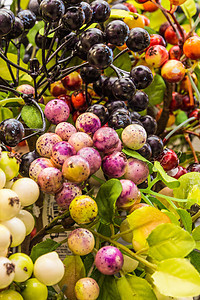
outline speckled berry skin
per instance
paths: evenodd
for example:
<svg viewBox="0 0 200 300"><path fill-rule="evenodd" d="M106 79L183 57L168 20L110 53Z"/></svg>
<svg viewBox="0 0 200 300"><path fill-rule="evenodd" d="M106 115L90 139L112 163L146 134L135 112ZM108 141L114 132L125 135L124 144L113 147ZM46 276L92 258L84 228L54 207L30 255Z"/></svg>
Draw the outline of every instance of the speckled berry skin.
<svg viewBox="0 0 200 300"><path fill-rule="evenodd" d="M141 125L135 124L130 124L132 125L128 125L123 131L121 136L123 144L127 147L133 150L138 150L143 147L143 146L146 142L147 136L147 134L145 130Z"/></svg>
<svg viewBox="0 0 200 300"><path fill-rule="evenodd" d="M33 161L30 166L29 171L29 177L35 181L37 182L38 178L39 175L42 170L48 167L54 167L54 166L51 160L50 159L41 157L42 158L38 158Z"/></svg>
<svg viewBox="0 0 200 300"><path fill-rule="evenodd" d="M68 241L67 241L69 249L76 255L80 255L80 256L89 254L93 249L94 248L95 240L93 235L88 229L84 228L77 228L70 233L68 237Z"/></svg>
<svg viewBox="0 0 200 300"><path fill-rule="evenodd" d="M103 127L99 129L94 133L93 138L94 146L100 151L106 153L112 152L112 150L116 148L118 146L119 140L118 134L117 134L115 130L109 127Z"/></svg>
<svg viewBox="0 0 200 300"><path fill-rule="evenodd" d="M68 104L62 100L58 99L53 99L46 104L44 112L46 118L52 123L57 125L58 124L61 122L67 121L68 117L69 117L70 111Z"/></svg>
<svg viewBox="0 0 200 300"><path fill-rule="evenodd" d="M91 137L86 133L82 132L77 132L75 133L69 138L68 142L74 147L77 152L81 149L85 147L92 147L93 145L93 141Z"/></svg>
<svg viewBox="0 0 200 300"><path fill-rule="evenodd" d="M82 114L77 118L75 126L76 126L77 131L85 132L86 133L92 136L100 127L101 129L101 122L98 116L94 114L89 112L86 112Z"/></svg>
<svg viewBox="0 0 200 300"><path fill-rule="evenodd" d="M52 149L54 145L62 140L57 134L53 133L46 133L42 135L37 139L36 145L36 149L38 153L40 156L50 158L52 154Z"/></svg>
<svg viewBox="0 0 200 300"><path fill-rule="evenodd" d="M118 178L124 175L126 171L127 161L126 155L122 152L121 152L116 151L111 154L105 156L102 161L102 169L104 173L108 176L112 178Z"/></svg>
<svg viewBox="0 0 200 300"><path fill-rule="evenodd" d="M75 155L66 159L63 165L62 170L63 175L65 179L71 182L80 183L81 183L87 179L89 177L90 173L90 169L89 164L84 158L79 155Z"/></svg>
<svg viewBox="0 0 200 300"><path fill-rule="evenodd" d="M76 223L81 224L87 224L93 221L97 216L98 212L98 208L96 202L90 197L86 195L81 195L83 196L79 196L73 199L69 207L69 210L71 217Z"/></svg>
<svg viewBox="0 0 200 300"><path fill-rule="evenodd" d="M62 122L58 124L55 129L55 133L60 136L63 141L68 141L68 140L71 136L72 134L77 132L76 128L71 124L67 122Z"/></svg>
<svg viewBox="0 0 200 300"><path fill-rule="evenodd" d="M62 172L56 168L52 167L48 167L50 168L46 168L41 171L38 177L38 184L43 192L51 194L55 194L60 188L61 190L63 179Z"/></svg>
<svg viewBox="0 0 200 300"><path fill-rule="evenodd" d="M172 83L176 83L180 81L184 78L186 70L185 69L184 65L179 61L174 59L170 59L162 66L161 70L161 74L164 79L168 82Z"/></svg>
<svg viewBox="0 0 200 300"><path fill-rule="evenodd" d="M95 260L95 264L98 270L102 273L106 275L113 275L120 271L123 265L123 256L119 249L113 246L107 246L100 248L96 255Z"/></svg>
<svg viewBox="0 0 200 300"><path fill-rule="evenodd" d="M97 170L98 171L101 166L101 164L102 160L100 155L98 151L95 149L91 147L85 147L78 151L77 154L83 157L89 163L90 169L90 175L94 174Z"/></svg>
<svg viewBox="0 0 200 300"><path fill-rule="evenodd" d="M130 180L124 179L120 180L120 182L122 185L122 191L118 199L117 198L116 206L120 209L125 210L130 209L130 208L133 204L138 203L141 201L141 194L138 188L134 182Z"/></svg>
<svg viewBox="0 0 200 300"><path fill-rule="evenodd" d="M56 203L57 201L58 206L64 209L69 209L69 206L73 199L78 196L82 195L82 191L80 187L77 185L73 183L69 182L64 182L61 190L57 193L56 193L55 197Z"/></svg>
<svg viewBox="0 0 200 300"><path fill-rule="evenodd" d="M128 179L132 181L137 185L145 181L147 178L149 174L149 169L147 163L144 162L135 158L129 158L128 160L126 172L125 171L124 178L127 179Z"/></svg>
<svg viewBox="0 0 200 300"><path fill-rule="evenodd" d="M98 298L99 294L99 287L97 283L94 279L89 277L84 277L86 278L82 278L77 281L75 287L75 293L77 300L95 300Z"/></svg>
<svg viewBox="0 0 200 300"><path fill-rule="evenodd" d="M60 168L61 168L64 162L67 158L76 154L76 151L73 146L69 144L69 143L65 141L62 141L55 144L52 149L52 160L55 165Z"/></svg>

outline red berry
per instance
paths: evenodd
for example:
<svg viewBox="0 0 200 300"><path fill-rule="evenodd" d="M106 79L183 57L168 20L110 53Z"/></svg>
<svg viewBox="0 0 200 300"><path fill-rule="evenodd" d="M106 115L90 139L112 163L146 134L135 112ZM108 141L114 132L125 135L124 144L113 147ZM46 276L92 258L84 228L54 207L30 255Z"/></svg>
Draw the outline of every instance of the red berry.
<svg viewBox="0 0 200 300"><path fill-rule="evenodd" d="M62 82L62 83L66 89L71 91L78 90L80 89L82 84L82 80L80 75L79 73L75 71L70 74L66 76L61 80Z"/></svg>
<svg viewBox="0 0 200 300"><path fill-rule="evenodd" d="M195 102L191 103L189 95L184 95L182 98L182 100L181 109L186 112L190 111L195 108L195 103L193 103ZM194 99L195 101L195 98Z"/></svg>
<svg viewBox="0 0 200 300"><path fill-rule="evenodd" d="M154 11L158 10L158 6L152 2L150 1L146 1L148 2L143 3L144 10L150 12L154 12ZM158 0L159 1L154 1L157 3L161 2Z"/></svg>
<svg viewBox="0 0 200 300"><path fill-rule="evenodd" d="M156 45L149 47L147 51L146 50L145 59L146 63L150 66L152 66L156 68L158 68L164 64L168 59L168 53L167 49L163 46L159 45Z"/></svg>
<svg viewBox="0 0 200 300"><path fill-rule="evenodd" d="M170 47L169 54L170 59L173 59L180 60L182 53L182 51L178 45L173 46L171 49Z"/></svg>
<svg viewBox="0 0 200 300"><path fill-rule="evenodd" d="M158 160L165 171L168 171L172 169L176 168L179 162L179 160L176 153L172 150L167 148L165 148L162 153L161 153L157 159Z"/></svg>
<svg viewBox="0 0 200 300"><path fill-rule="evenodd" d="M171 110L169 111L174 111L180 108L182 103L182 97L184 97L180 94L176 92L173 92L172 94L172 98L169 109Z"/></svg>
<svg viewBox="0 0 200 300"><path fill-rule="evenodd" d="M129 3L125 3L127 2L123 3L123 6L124 4L127 8L128 6L129 11L135 13L137 13L137 9L136 8L133 4Z"/></svg>
<svg viewBox="0 0 200 300"><path fill-rule="evenodd" d="M181 166L177 166L179 167L173 169L168 172L168 175L174 178L179 179L179 177L180 177L185 174L187 173L187 169Z"/></svg>
<svg viewBox="0 0 200 300"><path fill-rule="evenodd" d="M194 117L198 120L200 120L200 109L198 108L196 109L191 112L190 111L189 118Z"/></svg>
<svg viewBox="0 0 200 300"><path fill-rule="evenodd" d="M189 38L188 38L185 42L183 46L183 51L185 55L189 58L193 60L197 60L200 59L200 37L198 36L193 36Z"/></svg>
<svg viewBox="0 0 200 300"><path fill-rule="evenodd" d="M172 26L170 26L166 29L165 34L165 38L167 42L173 45L177 45L179 41L178 38L178 37Z"/></svg>
<svg viewBox="0 0 200 300"><path fill-rule="evenodd" d="M66 90L61 81L59 81L52 83L50 86L50 93L55 97L57 97L63 94L66 94Z"/></svg>
<svg viewBox="0 0 200 300"><path fill-rule="evenodd" d="M61 94L63 95L59 95L58 98L58 99L62 100L67 103L70 109L70 111L71 113L73 109L71 100L71 96L70 96L66 94Z"/></svg>
<svg viewBox="0 0 200 300"><path fill-rule="evenodd" d="M160 27L159 32L160 35L164 37L165 35L165 33L166 29L171 25L167 22L163 23Z"/></svg>
<svg viewBox="0 0 200 300"><path fill-rule="evenodd" d="M74 109L84 111L87 109L86 101L86 97L85 92L81 91L77 91L73 93L71 97L71 101L74 108ZM89 98L90 96L88 92Z"/></svg>
<svg viewBox="0 0 200 300"><path fill-rule="evenodd" d="M151 34L150 37L150 45L149 47L156 45L160 45L165 47L166 45L166 43L164 39L161 35L157 34Z"/></svg>

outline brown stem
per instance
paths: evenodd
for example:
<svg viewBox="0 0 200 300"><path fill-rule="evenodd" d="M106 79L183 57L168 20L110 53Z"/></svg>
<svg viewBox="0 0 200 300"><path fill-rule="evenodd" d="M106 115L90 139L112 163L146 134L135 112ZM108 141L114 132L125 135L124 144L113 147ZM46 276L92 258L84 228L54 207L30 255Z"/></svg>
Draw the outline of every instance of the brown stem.
<svg viewBox="0 0 200 300"><path fill-rule="evenodd" d="M172 94L173 86L172 84L166 82L166 90L164 99L163 108L161 115L157 123L157 130L156 134L158 135L164 132L165 129L169 118L170 111L169 109L172 98Z"/></svg>
<svg viewBox="0 0 200 300"><path fill-rule="evenodd" d="M185 139L186 141L189 145L192 152L194 158L194 162L197 163L199 163L197 156L191 141L188 134L184 134Z"/></svg>

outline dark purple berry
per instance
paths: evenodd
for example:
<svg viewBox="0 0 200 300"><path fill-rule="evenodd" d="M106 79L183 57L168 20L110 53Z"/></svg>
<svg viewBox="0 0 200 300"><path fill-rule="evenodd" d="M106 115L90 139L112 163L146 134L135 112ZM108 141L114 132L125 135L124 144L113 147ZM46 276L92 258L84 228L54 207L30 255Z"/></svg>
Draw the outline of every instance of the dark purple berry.
<svg viewBox="0 0 200 300"><path fill-rule="evenodd" d="M23 23L21 19L17 17L15 17L14 25L13 26L11 30L7 36L6 37L6 38L11 39L15 39L17 38L23 33L24 29Z"/></svg>
<svg viewBox="0 0 200 300"><path fill-rule="evenodd" d="M194 163L190 164L187 168L187 172L200 172L200 164L198 163Z"/></svg>
<svg viewBox="0 0 200 300"><path fill-rule="evenodd" d="M130 96L130 100L128 100L128 106L134 111L139 112L145 110L147 108L149 101L148 96L145 92L141 91L138 90L135 94L131 95Z"/></svg>
<svg viewBox="0 0 200 300"><path fill-rule="evenodd" d="M21 175L25 177L29 177L29 169L30 165L35 159L39 158L39 156L35 149L34 151L23 154L20 159L21 159L20 165L20 169L19 171Z"/></svg>
<svg viewBox="0 0 200 300"><path fill-rule="evenodd" d="M106 42L117 46L123 46L126 41L128 37L129 29L129 28L123 21L119 20L115 20L113 21L112 21L106 26L105 33Z"/></svg>
<svg viewBox="0 0 200 300"><path fill-rule="evenodd" d="M133 111L131 112L130 113L131 119L134 120L136 119L139 120L141 116L138 112Z"/></svg>
<svg viewBox="0 0 200 300"><path fill-rule="evenodd" d="M131 124L131 120L130 116L126 113L122 113L122 111L120 114L119 110L115 110L111 116L109 118L108 122L108 126L116 130L116 129L123 128L124 128Z"/></svg>
<svg viewBox="0 0 200 300"><path fill-rule="evenodd" d="M161 138L155 135L151 135L147 138L147 142L150 146L152 150L152 158L154 158L154 159L160 155L163 151L164 146L163 142Z"/></svg>
<svg viewBox="0 0 200 300"><path fill-rule="evenodd" d="M86 51L87 53L92 46L96 44L103 43L104 41L104 36L102 31L97 28L92 28L83 32L80 37L81 44L85 52Z"/></svg>
<svg viewBox="0 0 200 300"><path fill-rule="evenodd" d="M70 30L76 30L82 27L85 22L85 15L83 9L79 7L73 6L68 8L67 8L65 13L63 17L62 16L62 21L64 25L65 26Z"/></svg>
<svg viewBox="0 0 200 300"><path fill-rule="evenodd" d="M91 3L91 7L93 11L93 16L92 18L93 22L97 22L100 23L104 22L109 18L111 11L111 9L109 5L106 1L98 0L96 0Z"/></svg>
<svg viewBox="0 0 200 300"><path fill-rule="evenodd" d="M40 15L40 6L37 0L30 0L28 5L28 9L36 15L36 17L39 17Z"/></svg>
<svg viewBox="0 0 200 300"><path fill-rule="evenodd" d="M102 88L102 92L105 97L109 97L108 98L111 102L114 98L115 101L115 98L112 91L112 87L114 83L117 79L117 77L108 77L103 81Z"/></svg>
<svg viewBox="0 0 200 300"><path fill-rule="evenodd" d="M149 160L150 159L152 155L152 151L150 145L147 143L140 149L136 151L145 158Z"/></svg>
<svg viewBox="0 0 200 300"><path fill-rule="evenodd" d="M128 40L127 38L126 44L129 49L134 52L140 52L145 50L150 44L150 36L148 32L145 29L136 27L136 28L131 29L129 33Z"/></svg>
<svg viewBox="0 0 200 300"><path fill-rule="evenodd" d="M87 58L88 61L91 65L96 67L100 69L104 69L108 67L113 61L113 53L111 49L107 46L103 44L95 44L95 45L91 47L88 53Z"/></svg>
<svg viewBox="0 0 200 300"><path fill-rule="evenodd" d="M38 32L35 37L35 42L37 46L37 47L42 49L43 47L43 40L44 36L43 36ZM52 39L53 38L47 37L45 39L45 43L44 45L45 49L49 49Z"/></svg>
<svg viewBox="0 0 200 300"><path fill-rule="evenodd" d="M147 116L142 116L140 119L140 120L148 135L152 135L156 133L157 127L157 123L155 119L149 115L145 115Z"/></svg>
<svg viewBox="0 0 200 300"><path fill-rule="evenodd" d="M35 25L36 19L36 15L31 11L27 9L28 10L23 10L19 12L17 16L22 20L23 24L25 30L29 30L30 29Z"/></svg>
<svg viewBox="0 0 200 300"><path fill-rule="evenodd" d="M131 70L130 74L135 85L137 89L144 89L150 85L152 83L153 79L153 75L151 71L148 67L141 65L136 67L135 67Z"/></svg>
<svg viewBox="0 0 200 300"><path fill-rule="evenodd" d="M125 101L130 100L135 93L136 92L136 88L133 82L130 78L126 77L122 77L122 78L117 79L114 83L112 87L112 92L116 99L123 100Z"/></svg>
<svg viewBox="0 0 200 300"><path fill-rule="evenodd" d="M125 105L124 101L112 101L114 102L109 102L106 104L107 110L108 108L109 114L110 114L116 110L117 109L122 108L126 109L126 103Z"/></svg>
<svg viewBox="0 0 200 300"><path fill-rule="evenodd" d="M89 23L91 21L93 12L90 5L86 2L81 2L79 6L83 9L85 16L85 24Z"/></svg>
<svg viewBox="0 0 200 300"><path fill-rule="evenodd" d="M83 46L81 42L81 40L79 40L75 45L75 52L77 56L83 60L87 60L87 52Z"/></svg>
<svg viewBox="0 0 200 300"><path fill-rule="evenodd" d="M65 12L65 7L63 1L59 0L42 0L42 1L40 4L40 12L42 16L43 19L48 22L55 22L60 20L64 14Z"/></svg>
<svg viewBox="0 0 200 300"><path fill-rule="evenodd" d="M14 21L12 17L9 12L9 10L3 8L1 9L0 10L0 36L4 36L8 34L12 29L13 27Z"/></svg>
<svg viewBox="0 0 200 300"><path fill-rule="evenodd" d="M118 9L127 11L131 11L128 9L128 7L121 3L118 3L114 5L113 4L112 9Z"/></svg>
<svg viewBox="0 0 200 300"><path fill-rule="evenodd" d="M10 147L13 147L17 145L21 140L24 136L24 128L21 122L15 119L14 119L10 118L12 119L7 119L1 122L0 125L0 140Z"/></svg>
<svg viewBox="0 0 200 300"><path fill-rule="evenodd" d="M93 88L96 94L100 96L103 96L103 91L102 89L104 82L107 78L108 77L102 76L97 81L93 83Z"/></svg>
<svg viewBox="0 0 200 300"><path fill-rule="evenodd" d="M109 116L108 109L104 106L100 104L95 104L91 106L87 109L87 112L89 112L93 113L98 116L100 120L102 125L104 125L107 121Z"/></svg>
<svg viewBox="0 0 200 300"><path fill-rule="evenodd" d="M90 66L86 66L82 68L81 69L80 74L83 81L88 84L88 83L92 83L95 82L100 79L101 73L102 72L98 69L94 67Z"/></svg>

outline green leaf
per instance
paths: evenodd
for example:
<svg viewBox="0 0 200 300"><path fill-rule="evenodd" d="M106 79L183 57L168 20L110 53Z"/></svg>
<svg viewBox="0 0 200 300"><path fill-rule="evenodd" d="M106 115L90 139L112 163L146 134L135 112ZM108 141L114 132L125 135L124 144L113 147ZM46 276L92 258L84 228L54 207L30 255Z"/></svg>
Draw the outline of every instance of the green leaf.
<svg viewBox="0 0 200 300"><path fill-rule="evenodd" d="M150 285L145 279L136 276L128 275L127 275L122 277L117 280L117 287L122 300L128 300L126 299L135 300L155 300L157 299Z"/></svg>
<svg viewBox="0 0 200 300"><path fill-rule="evenodd" d="M149 255L156 260L161 261L170 258L183 258L189 254L195 247L195 242L191 235L186 231L178 226L174 224L167 223L163 224L157 226L150 234L147 239L149 246Z"/></svg>
<svg viewBox="0 0 200 300"><path fill-rule="evenodd" d="M150 34L156 34L157 32L150 27L146 26L144 26L144 29Z"/></svg>
<svg viewBox="0 0 200 300"><path fill-rule="evenodd" d="M86 276L85 271L84 265L80 256L74 255L67 255L63 262L65 266L65 271L64 275L62 279L58 284L61 289L65 287L63 286L66 286L64 293L67 297L67 298L71 300L75 300L77 299L75 295L74 288L76 283L79 279L84 277Z"/></svg>
<svg viewBox="0 0 200 300"><path fill-rule="evenodd" d="M33 247L31 252L30 256L33 262L35 262L38 257L42 255L56 250L60 245L60 244L50 239L46 239L45 241L39 243Z"/></svg>
<svg viewBox="0 0 200 300"><path fill-rule="evenodd" d="M110 18L119 19L128 18L130 16L135 15L135 14L129 11L127 11L119 9L111 9L111 11Z"/></svg>
<svg viewBox="0 0 200 300"><path fill-rule="evenodd" d="M132 64L131 63L131 59L128 53L124 53L124 54L120 56L120 57L115 60L113 64L117 67L125 71L130 72ZM104 70L104 74L109 77L114 76L116 76L116 74L113 70L113 69L109 67ZM118 53L122 52L120 50L116 48L113 52L114 58Z"/></svg>
<svg viewBox="0 0 200 300"><path fill-rule="evenodd" d="M178 125L182 123L189 118L187 117L186 113L183 111L179 110L177 115L176 116L175 124Z"/></svg>
<svg viewBox="0 0 200 300"><path fill-rule="evenodd" d="M154 164L153 171L158 173L159 176L162 181L170 188L174 188L179 186L180 184L178 180L168 175L167 174L164 170L160 163L157 161L155 161Z"/></svg>
<svg viewBox="0 0 200 300"><path fill-rule="evenodd" d="M116 202L122 191L122 186L119 180L117 179L111 179L106 182L107 183L102 184L99 190L97 195L96 200L98 207L99 215L102 223L107 224L109 224L114 223L114 219L116 208Z"/></svg>
<svg viewBox="0 0 200 300"><path fill-rule="evenodd" d="M174 213L166 209L162 209L161 211L165 213L170 219L172 223L178 226L180 226L180 224L177 218Z"/></svg>
<svg viewBox="0 0 200 300"><path fill-rule="evenodd" d="M188 256L188 257L190 260L190 261L195 268L196 268L199 273L200 273L200 253L199 251L195 251L195 250L191 252Z"/></svg>
<svg viewBox="0 0 200 300"><path fill-rule="evenodd" d="M194 203L200 204L200 173L196 172L191 172L186 174L185 174L179 178L180 185L178 188L174 188L173 190L174 194L174 197L182 199L188 199L188 201L184 203L180 203L180 205L184 208L190 208Z"/></svg>
<svg viewBox="0 0 200 300"><path fill-rule="evenodd" d="M13 114L12 111L8 108L4 107L0 107L0 122L1 122L6 119L13 118Z"/></svg>
<svg viewBox="0 0 200 300"><path fill-rule="evenodd" d="M101 274L99 279L98 282L100 289L100 294L97 300L121 300L120 294L119 294L115 277L113 276L106 276L102 274Z"/></svg>
<svg viewBox="0 0 200 300"><path fill-rule="evenodd" d="M41 29L40 27L39 34L43 36L44 34L44 27L42 27ZM52 34L48 34L47 37L52 38L54 37L54 33L50 33Z"/></svg>
<svg viewBox="0 0 200 300"><path fill-rule="evenodd" d="M30 128L42 128L43 124L42 123L42 118L40 112L37 107L30 105L26 105L22 108L21 112L21 116L26 125Z"/></svg>
<svg viewBox="0 0 200 300"><path fill-rule="evenodd" d="M30 43L35 46L36 45L35 41L35 37L37 33L40 29L44 27L44 22L42 21L40 21L36 23L28 32L27 36L28 38Z"/></svg>
<svg viewBox="0 0 200 300"><path fill-rule="evenodd" d="M152 107L153 106L157 104L159 104L164 101L164 96L166 88L166 85L162 77L158 74L157 73L154 77L153 81L150 86L145 89L144 88L144 92L148 95L149 99L149 103Z"/></svg>
<svg viewBox="0 0 200 300"><path fill-rule="evenodd" d="M20 2L20 6L22 10L23 10L27 9L29 2L29 0L24 0Z"/></svg>
<svg viewBox="0 0 200 300"><path fill-rule="evenodd" d="M179 208L176 209L176 210L179 215L181 220L183 224L185 229L190 233L192 232L192 219L190 214L186 210Z"/></svg>
<svg viewBox="0 0 200 300"><path fill-rule="evenodd" d="M137 152L133 150L127 148L123 148L122 151L123 152L127 155L134 158L138 159L147 163L149 168L149 172L152 173L153 165L153 164L146 159Z"/></svg>
<svg viewBox="0 0 200 300"><path fill-rule="evenodd" d="M200 276L198 272L189 261L189 260L181 258L172 258L163 261L158 265L158 269L152 276L154 283L158 289L160 293L166 296L177 297L192 297L200 295Z"/></svg>
<svg viewBox="0 0 200 300"><path fill-rule="evenodd" d="M6 62L2 59L0 59L0 73L2 78L6 80L12 81L12 77L11 76ZM8 53L7 56L8 59L14 63L17 64L17 56L16 54ZM26 65L20 58L20 66L24 68L25 69L27 69L28 65ZM15 67L11 66L11 68L13 72L15 78L16 78L16 74L17 70ZM20 70L19 73L20 76L25 73ZM31 78L28 74L27 76L30 78Z"/></svg>
<svg viewBox="0 0 200 300"><path fill-rule="evenodd" d="M181 5L180 5L184 13L188 19L189 19L195 15L197 11L196 4L195 6L195 1L193 0L187 0L186 2Z"/></svg>
<svg viewBox="0 0 200 300"><path fill-rule="evenodd" d="M200 250L200 225L198 226L192 231L192 235L194 239L196 242L196 249Z"/></svg>

